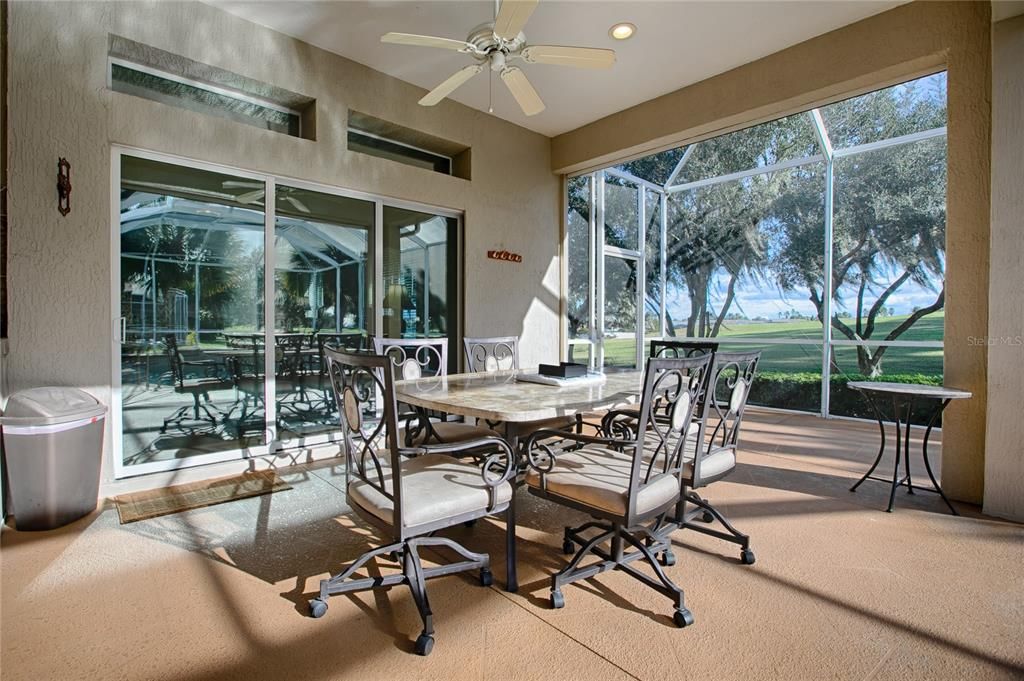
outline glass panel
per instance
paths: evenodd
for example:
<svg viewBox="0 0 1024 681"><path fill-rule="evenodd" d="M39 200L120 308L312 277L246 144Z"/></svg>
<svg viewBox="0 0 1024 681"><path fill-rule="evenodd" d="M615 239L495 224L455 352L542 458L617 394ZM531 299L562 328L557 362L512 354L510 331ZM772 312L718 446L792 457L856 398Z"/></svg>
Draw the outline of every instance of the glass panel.
<svg viewBox="0 0 1024 681"><path fill-rule="evenodd" d="M669 179L675 167L684 154L686 147L680 147L630 161L618 166L618 168L634 176L660 186L664 185Z"/></svg>
<svg viewBox="0 0 1024 681"><path fill-rule="evenodd" d="M943 340L946 162L945 137L941 137L836 159L835 170L835 199L833 275L835 294L833 326L836 339L881 340ZM869 376L873 370L869 363L862 368Z"/></svg>
<svg viewBox="0 0 1024 681"><path fill-rule="evenodd" d="M661 225L661 193L646 188L645 193L645 276L646 280L644 317L645 321L645 334L653 336L661 336Z"/></svg>
<svg viewBox="0 0 1024 681"><path fill-rule="evenodd" d="M611 256L605 256L604 367L636 368L637 326L637 261Z"/></svg>
<svg viewBox="0 0 1024 681"><path fill-rule="evenodd" d="M350 129L347 137L349 150L371 155L399 162L416 167L423 168L444 174L451 174L451 158L442 156Z"/></svg>
<svg viewBox="0 0 1024 681"><path fill-rule="evenodd" d="M670 336L703 337L737 335L765 338L801 338L820 342L822 333L817 311L821 299L824 243L824 163L813 164L668 194L668 212L666 276L668 280L666 334Z"/></svg>
<svg viewBox="0 0 1024 681"><path fill-rule="evenodd" d="M693 151L672 185L678 185L711 178L815 155L820 153L816 134L806 113L791 116L700 142L696 144Z"/></svg>
<svg viewBox="0 0 1024 681"><path fill-rule="evenodd" d="M568 273L567 315L569 339L589 338L591 334L592 316L591 304L592 298L590 271L591 255L591 233L590 229L591 205L591 176L580 176L568 180L568 205L567 220L568 242L567 267Z"/></svg>
<svg viewBox="0 0 1024 681"><path fill-rule="evenodd" d="M604 189L604 224L605 244L634 251L639 247L638 239L639 217L639 196L637 186L612 175L606 175Z"/></svg>
<svg viewBox="0 0 1024 681"><path fill-rule="evenodd" d="M449 372L456 372L459 358L458 315L457 219L390 206L383 206L383 249L384 321L383 336L387 338L426 338L447 337L449 341Z"/></svg>
<svg viewBox="0 0 1024 681"><path fill-rule="evenodd" d="M282 437L337 430L338 422L328 376L324 372L322 354L324 346L357 349L368 348L373 318L373 263L371 255L374 214L373 202L278 185L276 198L275 243L275 352L277 419Z"/></svg>
<svg viewBox="0 0 1024 681"><path fill-rule="evenodd" d="M209 115L216 116L297 137L300 136L300 114L287 112L202 88L195 84L189 84L173 79L115 64L111 64L111 86L113 90Z"/></svg>
<svg viewBox="0 0 1024 681"><path fill-rule="evenodd" d="M846 386L851 381L873 380L905 383L943 385L943 348L915 348L884 346L865 346L859 347L841 346L834 349L830 404L830 411L833 415L874 418L874 414L862 394ZM912 414L912 422L925 425L934 404L922 401ZM878 404L887 417L891 417L891 403Z"/></svg>
<svg viewBox="0 0 1024 681"><path fill-rule="evenodd" d="M721 352L750 352L759 349L762 353L758 366L757 375L752 385L748 404L820 413L821 390L822 345L791 344L773 345L730 344L726 342L719 347Z"/></svg>
<svg viewBox="0 0 1024 681"><path fill-rule="evenodd" d="M840 149L946 126L946 74L943 72L839 102L820 109L831 142L834 148Z"/></svg>
<svg viewBox="0 0 1024 681"><path fill-rule="evenodd" d="M264 443L263 377L262 373L264 238L261 182L126 156L122 157L120 206L121 310L126 332L121 354L124 464L134 465L236 450Z"/></svg>

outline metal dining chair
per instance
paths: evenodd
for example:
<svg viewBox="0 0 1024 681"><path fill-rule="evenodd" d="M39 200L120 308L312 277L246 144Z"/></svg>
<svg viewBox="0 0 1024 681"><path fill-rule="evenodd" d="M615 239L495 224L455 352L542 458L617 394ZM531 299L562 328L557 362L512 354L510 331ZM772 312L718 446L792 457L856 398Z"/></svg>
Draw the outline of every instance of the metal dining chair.
<svg viewBox="0 0 1024 681"><path fill-rule="evenodd" d="M210 392L231 388L231 383L218 374L216 359L186 359L174 334L167 334L164 338L164 346L169 363L173 390L180 395L189 395L192 399L192 403L176 409L174 413L164 419L159 432L166 433L169 426L173 425L177 429L188 431L193 429L186 425L191 414L194 421L208 423L210 428L214 428L225 415L210 399ZM195 369L202 373L201 378L188 375L189 367Z"/></svg>
<svg viewBox="0 0 1024 681"><path fill-rule="evenodd" d="M531 494L588 514L594 519L578 527L565 529L563 551L569 554L577 546L581 546L567 565L552 577L550 601L553 608L564 606L562 587L609 570L620 570L674 601L673 621L681 628L693 623L693 614L684 605L684 592L666 575L655 554L666 552L669 540L653 531L672 513L680 499L686 436L702 393L710 357L706 355L692 358L648 358L637 425L638 437L618 438L593 436L554 430L537 431L527 443L528 470L525 481ZM655 573L653 578L630 564L643 558ZM646 444L655 440L659 444L647 457ZM670 415L667 420L655 418L656 411ZM597 557L597 562L581 565L588 556Z"/></svg>
<svg viewBox="0 0 1024 681"><path fill-rule="evenodd" d="M492 373L500 371L516 370L520 368L519 355L519 336L503 336L501 337L468 337L463 340L467 370L471 372ZM506 436L515 441L524 439L537 430L548 429L564 429L581 431L582 416L574 415L528 422L504 423L488 421L488 425L494 430L503 430Z"/></svg>
<svg viewBox="0 0 1024 681"><path fill-rule="evenodd" d="M500 512L506 515L508 538L507 568L510 579L515 573L515 529L511 479L516 475L516 457L507 442L497 437L454 444L422 445L409 449L396 446L398 417L391 360L386 357L326 350L328 373L339 409L345 459L345 486L347 502L356 514L387 537L383 545L370 549L336 575L320 582L320 594L309 603L311 617L320 618L327 612L329 596L403 585L409 586L424 626L414 645L416 654L429 655L434 645L433 616L426 590L427 579L478 569L481 584L488 587L493 581L488 553L474 553L453 540L435 535L440 530ZM396 574L361 576L357 572L372 559L389 556L401 563L401 572ZM443 547L455 552L461 560L434 567L423 566L419 551L428 547ZM454 458L451 454L483 446L495 451L479 466ZM380 407L381 417L374 417Z"/></svg>
<svg viewBox="0 0 1024 681"><path fill-rule="evenodd" d="M740 561L747 566L755 562L755 554L750 548L750 537L736 529L720 510L699 494L698 490L726 477L735 470L740 432L747 402L760 358L761 351L748 352L716 352L709 374L707 395L700 418L699 436L691 435L687 450L693 452L683 470L683 495L679 510L672 522L675 528L687 529L737 544L741 547ZM717 520L723 526L724 532L707 526ZM692 504L695 508L687 509L687 504ZM699 518L702 523L694 523Z"/></svg>
<svg viewBox="0 0 1024 681"><path fill-rule="evenodd" d="M375 353L388 357L391 361L394 373L399 378L407 380L447 375L448 359L448 338L412 339L384 339L374 338ZM484 426L447 420L447 415L442 414L439 420L432 419L424 409L406 410L399 416L405 423L399 434L406 446L424 443L451 443L487 437L499 437L499 432Z"/></svg>

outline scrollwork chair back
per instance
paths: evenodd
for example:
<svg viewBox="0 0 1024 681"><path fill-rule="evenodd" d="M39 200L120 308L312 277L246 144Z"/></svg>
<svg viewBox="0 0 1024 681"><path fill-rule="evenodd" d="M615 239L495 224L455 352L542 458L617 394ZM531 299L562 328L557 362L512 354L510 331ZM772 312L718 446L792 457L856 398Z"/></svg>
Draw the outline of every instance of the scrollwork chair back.
<svg viewBox="0 0 1024 681"><path fill-rule="evenodd" d="M709 378L708 393L703 417L708 431L703 441L698 443L698 454L705 454L711 451L725 449L736 449L747 402L760 358L761 351L749 352L720 352L716 353ZM700 485L700 461L702 456L697 455L694 467L694 483Z"/></svg>
<svg viewBox="0 0 1024 681"><path fill-rule="evenodd" d="M327 367L343 433L343 444L346 461L346 490L354 477L363 482L392 502L394 509L392 528L402 528L400 458L397 446L397 408L394 389L394 376L389 357L342 352L327 347L325 351ZM386 468L395 473L394 485L386 484ZM382 409L379 416L374 416L377 399L381 400Z"/></svg>
<svg viewBox="0 0 1024 681"><path fill-rule="evenodd" d="M426 377L447 375L448 363L448 338L414 339L390 339L374 338L375 353L389 358L399 378L408 380Z"/></svg>
<svg viewBox="0 0 1024 681"><path fill-rule="evenodd" d="M519 368L518 346L519 336L464 338L464 345L467 362L467 370L471 372L485 372L490 373L498 371L515 369Z"/></svg>

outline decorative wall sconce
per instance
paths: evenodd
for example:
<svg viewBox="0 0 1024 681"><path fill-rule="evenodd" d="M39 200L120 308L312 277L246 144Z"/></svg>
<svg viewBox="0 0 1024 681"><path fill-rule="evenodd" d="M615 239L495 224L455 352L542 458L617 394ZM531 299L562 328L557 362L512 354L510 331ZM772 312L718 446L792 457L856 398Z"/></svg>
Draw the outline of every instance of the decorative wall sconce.
<svg viewBox="0 0 1024 681"><path fill-rule="evenodd" d="M65 158L61 157L58 163L57 190L58 190L58 209L62 216L67 216L70 212L70 195L72 188L70 178L70 164Z"/></svg>
<svg viewBox="0 0 1024 681"><path fill-rule="evenodd" d="M488 258L498 260L516 263L522 263L522 256L519 254L510 252L506 250L490 250L486 253Z"/></svg>

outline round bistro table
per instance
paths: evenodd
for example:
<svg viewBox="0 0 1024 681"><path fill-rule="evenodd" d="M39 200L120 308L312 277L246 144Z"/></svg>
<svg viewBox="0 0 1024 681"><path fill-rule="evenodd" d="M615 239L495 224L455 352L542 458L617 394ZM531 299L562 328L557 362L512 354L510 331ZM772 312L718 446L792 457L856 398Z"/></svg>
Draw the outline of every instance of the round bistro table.
<svg viewBox="0 0 1024 681"><path fill-rule="evenodd" d="M971 398L972 393L958 389L927 385L863 381L848 383L849 387L860 391L865 397L877 418L881 435L881 444L877 457L868 471L849 489L853 493L865 480L869 479L892 484L887 512L893 512L897 488L905 484L909 495L916 490L938 493L955 516L959 514L944 493L934 475L929 462L927 449L931 432L938 418L951 400ZM934 402L934 407L928 419L922 446L922 454L926 471L934 488L915 486L911 478L910 455L910 441L911 411L918 401ZM892 480L872 475L882 459L886 444L885 418L878 403L886 398L891 399L896 438L896 454ZM904 459L906 474L902 479L899 475L901 453ZM901 437L901 425L905 429Z"/></svg>

